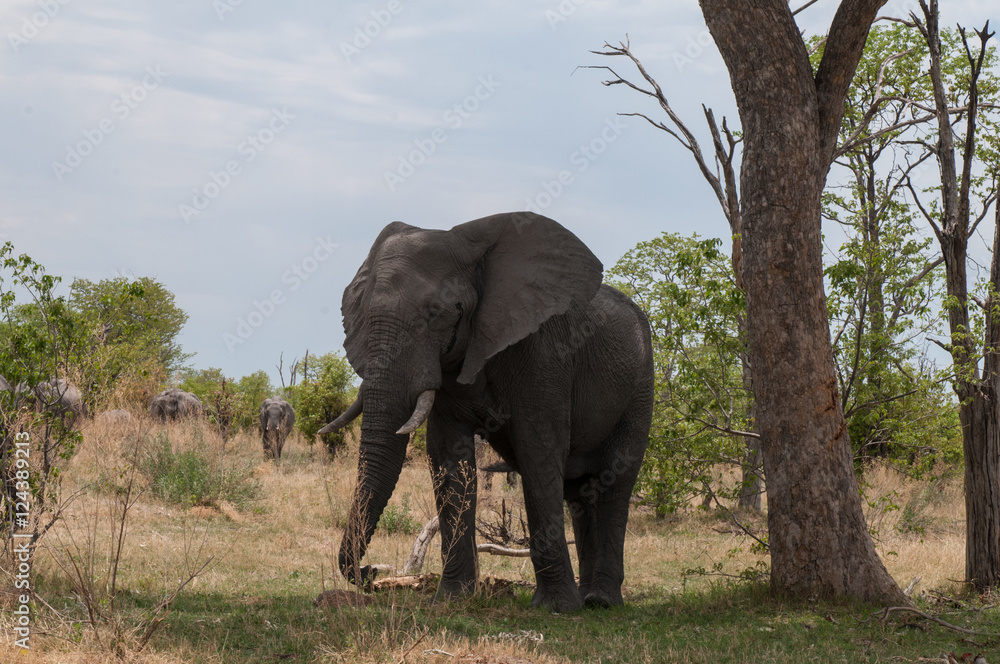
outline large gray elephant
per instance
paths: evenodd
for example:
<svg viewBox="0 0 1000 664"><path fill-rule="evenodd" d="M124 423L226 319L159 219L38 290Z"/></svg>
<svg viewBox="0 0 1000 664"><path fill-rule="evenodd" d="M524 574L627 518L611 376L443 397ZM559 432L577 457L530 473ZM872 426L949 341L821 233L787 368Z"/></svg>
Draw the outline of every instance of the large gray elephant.
<svg viewBox="0 0 1000 664"><path fill-rule="evenodd" d="M163 422L190 417L200 416L203 412L203 405L196 395L177 388L171 388L161 392L152 398L150 405L150 411L153 417Z"/></svg>
<svg viewBox="0 0 1000 664"><path fill-rule="evenodd" d="M47 410L53 413L62 420L64 426L71 428L78 424L88 413L80 391L72 382L62 378L58 378L40 382L33 386L20 382L12 391L15 401L15 408L26 407L33 408L39 411ZM3 380L7 390L11 390L10 384Z"/></svg>
<svg viewBox="0 0 1000 664"><path fill-rule="evenodd" d="M259 410L259 419L263 437L263 446L266 459L279 459L286 439L293 427L295 420L294 408L284 399L276 396L263 401Z"/></svg>
<svg viewBox="0 0 1000 664"><path fill-rule="evenodd" d="M649 324L638 307L618 291L602 284L602 264L576 236L551 219L525 212L501 214L465 223L446 231L421 229L394 221L381 232L343 297L346 356L362 380L357 402L320 432L342 427L363 411L358 481L339 555L339 568L350 580L368 580L373 570L359 565L400 474L410 432L427 420L427 442L442 533L443 571L438 598L471 592L477 580L475 537L476 478L474 436L479 433L522 478L536 588L532 603L560 611L622 603L623 556L629 501L647 443L653 402L653 363ZM564 500L569 503L580 567L577 587L565 538Z"/></svg>

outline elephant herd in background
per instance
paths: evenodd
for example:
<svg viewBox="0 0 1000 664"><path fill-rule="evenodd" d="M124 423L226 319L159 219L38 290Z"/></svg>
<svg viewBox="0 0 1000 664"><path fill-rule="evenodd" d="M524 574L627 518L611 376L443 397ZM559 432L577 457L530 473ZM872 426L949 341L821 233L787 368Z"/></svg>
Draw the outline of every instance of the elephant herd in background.
<svg viewBox="0 0 1000 664"><path fill-rule="evenodd" d="M59 416L67 428L74 428L88 413L80 391L73 383L61 378L41 382L32 387L22 383L12 387L4 377L0 375L0 393L7 392L13 395L15 409L30 407L37 410L47 410ZM295 422L295 413L291 405L281 397L272 397L264 400L259 409L259 420L262 433L265 459L280 459L282 448ZM170 388L154 396L150 403L150 415L161 423L202 416L205 408L196 395L177 388ZM134 419L128 410L117 409L103 412L95 419L114 425L126 425Z"/></svg>

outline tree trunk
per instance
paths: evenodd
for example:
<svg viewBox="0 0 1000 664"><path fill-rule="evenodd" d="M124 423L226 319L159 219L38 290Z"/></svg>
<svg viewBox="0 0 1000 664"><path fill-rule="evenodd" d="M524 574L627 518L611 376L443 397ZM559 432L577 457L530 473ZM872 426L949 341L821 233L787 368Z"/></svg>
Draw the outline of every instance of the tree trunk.
<svg viewBox="0 0 1000 664"><path fill-rule="evenodd" d="M738 501L738 507L760 512L762 507L762 500L761 495L763 490L761 477L762 463L761 442L759 437L745 436L744 440L746 447L742 464L742 481ZM752 369L747 352L741 352L740 356L744 388L751 394L753 388ZM756 407L754 399L748 399L746 414L747 422L751 423L752 432L760 434L758 421L756 415ZM746 320L739 320L740 336L745 339L748 332ZM734 268L738 268L738 263L734 262Z"/></svg>
<svg viewBox="0 0 1000 664"><path fill-rule="evenodd" d="M960 403L959 412L963 438L967 534L966 541L966 578L977 591L983 591L1000 583L1000 406L997 401L1000 391L1000 320L995 311L997 304L993 295L987 297L986 310L983 371L980 377L970 325L967 271L967 250L970 233L970 186L978 108L978 79L983 60L972 62L972 74L968 82L969 98L960 176L943 77L937 1L932 0L929 5L921 0L925 23L918 25L929 47L931 80L933 86L938 134L936 150L941 179L941 209L940 228L933 226L945 261L951 353L955 376L953 386ZM998 205L990 277L993 294L1000 286L1000 209ZM984 30L980 35L982 50L991 35ZM966 54L973 59L966 43Z"/></svg>
<svg viewBox="0 0 1000 664"><path fill-rule="evenodd" d="M1000 321L995 316L987 316L984 355L983 377L973 398L961 401L959 413L963 431L963 446L965 462L966 542L966 578L980 592L1000 584L1000 402ZM994 294L1000 287L1000 206L997 206L990 280ZM997 304L992 294L986 301L986 312L992 312Z"/></svg>
<svg viewBox="0 0 1000 664"><path fill-rule="evenodd" d="M748 299L749 343L767 486L772 589L799 597L845 595L871 601L907 601L879 559L867 530L852 463L850 442L838 394L823 284L820 200L843 112L844 100L880 1L844 0L834 19L823 60L815 80L802 39L786 0L701 0L706 21L728 67L739 108L745 140L741 177L743 237L742 275Z"/></svg>

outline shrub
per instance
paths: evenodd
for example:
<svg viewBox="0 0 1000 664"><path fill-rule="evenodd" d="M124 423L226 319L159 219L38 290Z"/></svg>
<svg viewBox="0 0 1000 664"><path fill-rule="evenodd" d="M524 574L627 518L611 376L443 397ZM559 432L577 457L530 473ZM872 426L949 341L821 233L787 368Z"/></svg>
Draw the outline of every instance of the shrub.
<svg viewBox="0 0 1000 664"><path fill-rule="evenodd" d="M301 371L304 377L299 384L287 392L296 413L296 426L311 445L320 429L344 412L354 401L357 396L357 389L353 385L356 376L347 360L336 352L311 358L307 365L304 361ZM356 423L338 432L322 435L321 439L332 456L345 445L345 435Z"/></svg>
<svg viewBox="0 0 1000 664"><path fill-rule="evenodd" d="M202 442L189 450L174 451L167 434L161 431L156 436L140 464L140 472L148 480L151 492L166 502L185 506L213 504L223 500L239 505L244 505L258 498L261 493L261 486L253 477L251 468L248 464L237 465L227 459L224 455L211 452Z"/></svg>
<svg viewBox="0 0 1000 664"><path fill-rule="evenodd" d="M411 511L409 494L403 494L400 506L392 505L387 505L381 516L377 526L378 529L387 534L395 534L399 533L409 535L415 534L418 530L420 526L414 518Z"/></svg>

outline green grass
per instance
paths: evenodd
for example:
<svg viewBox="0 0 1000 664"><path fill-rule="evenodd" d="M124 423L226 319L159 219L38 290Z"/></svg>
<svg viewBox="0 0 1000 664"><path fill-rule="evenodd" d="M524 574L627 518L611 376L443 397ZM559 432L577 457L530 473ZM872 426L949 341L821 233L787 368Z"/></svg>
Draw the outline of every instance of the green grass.
<svg viewBox="0 0 1000 664"><path fill-rule="evenodd" d="M95 638L73 589L43 549L35 563L35 587L52 608L36 606L36 637L30 662L108 664L119 661L108 647L111 621L141 633L157 604L200 562L213 555L213 563L175 599L148 646L135 661L145 663L400 662L496 664L571 662L712 662L914 662L951 653L982 652L991 663L1000 662L1000 640L958 634L911 615L893 614L887 622L869 618L879 607L832 601L794 601L773 596L762 582L721 580L684 571L724 564L723 572L735 574L768 562L732 532L722 514L697 510L658 520L646 509L632 513L626 545L626 606L559 616L531 606L530 590L518 588L498 597L479 596L446 604L432 605L430 595L401 590L375 595L371 606L321 609L312 604L321 589L347 587L335 568L343 520L353 495L357 456L334 459L309 454L305 442L295 440L280 464L264 462L258 439L245 436L231 440L225 452L197 432L178 425L148 440L143 466L153 483L183 499L172 503L149 491L132 510L118 584L117 609L98 629L103 635ZM924 485L901 485L888 475L879 479L879 494L896 491L904 505L913 502L916 516L934 519L924 538L899 534L908 523L896 510L885 518L882 530L894 553L885 560L900 584L922 575L922 608L960 626L1000 634L1000 610L975 598L960 607L947 602L930 603L937 593L955 594L964 559L962 494L953 487L929 493ZM434 496L424 461L405 465L390 509L385 512L364 562L400 565L411 549L414 530L434 514ZM94 528L98 568L107 555L109 527L103 520L107 492L93 480L114 475L123 462L92 442L75 459L80 485L93 488L71 505L61 525L82 543ZM261 497L234 517L211 510L190 510L188 496L224 495L206 479L220 468L254 487ZM517 582L534 580L527 559L485 556L480 559L481 572ZM490 505L517 498L502 482L495 485ZM440 573L440 553L433 544L424 571ZM10 632L9 615L0 610L0 630ZM0 662L13 661L7 646L0 644ZM759 530L766 521L758 517L746 521ZM424 655L435 648L457 656Z"/></svg>
<svg viewBox="0 0 1000 664"><path fill-rule="evenodd" d="M191 662L333 662L338 652L348 661L397 661L404 651L423 636L419 651L436 648L453 653L456 643L468 641L473 652L488 653L500 644L516 644L523 656L543 656L575 662L713 662L895 662L940 657L949 652L997 653L1000 640L962 635L908 616L894 617L884 624L877 617L861 622L879 608L840 602L800 602L775 599L764 585L728 584L697 592L671 593L654 589L639 589L623 607L560 615L532 608L527 589L504 597L477 597L444 605L432 605L428 596L404 590L377 596L374 605L362 608L319 609L312 604L317 575L308 572L283 576L255 589L256 593L217 594L185 593L176 601L151 646L157 651L187 652ZM949 617L963 627L1000 633L1000 616L995 609ZM140 613L153 609L158 597L132 594L126 598L126 612ZM543 635L538 642L524 632Z"/></svg>

